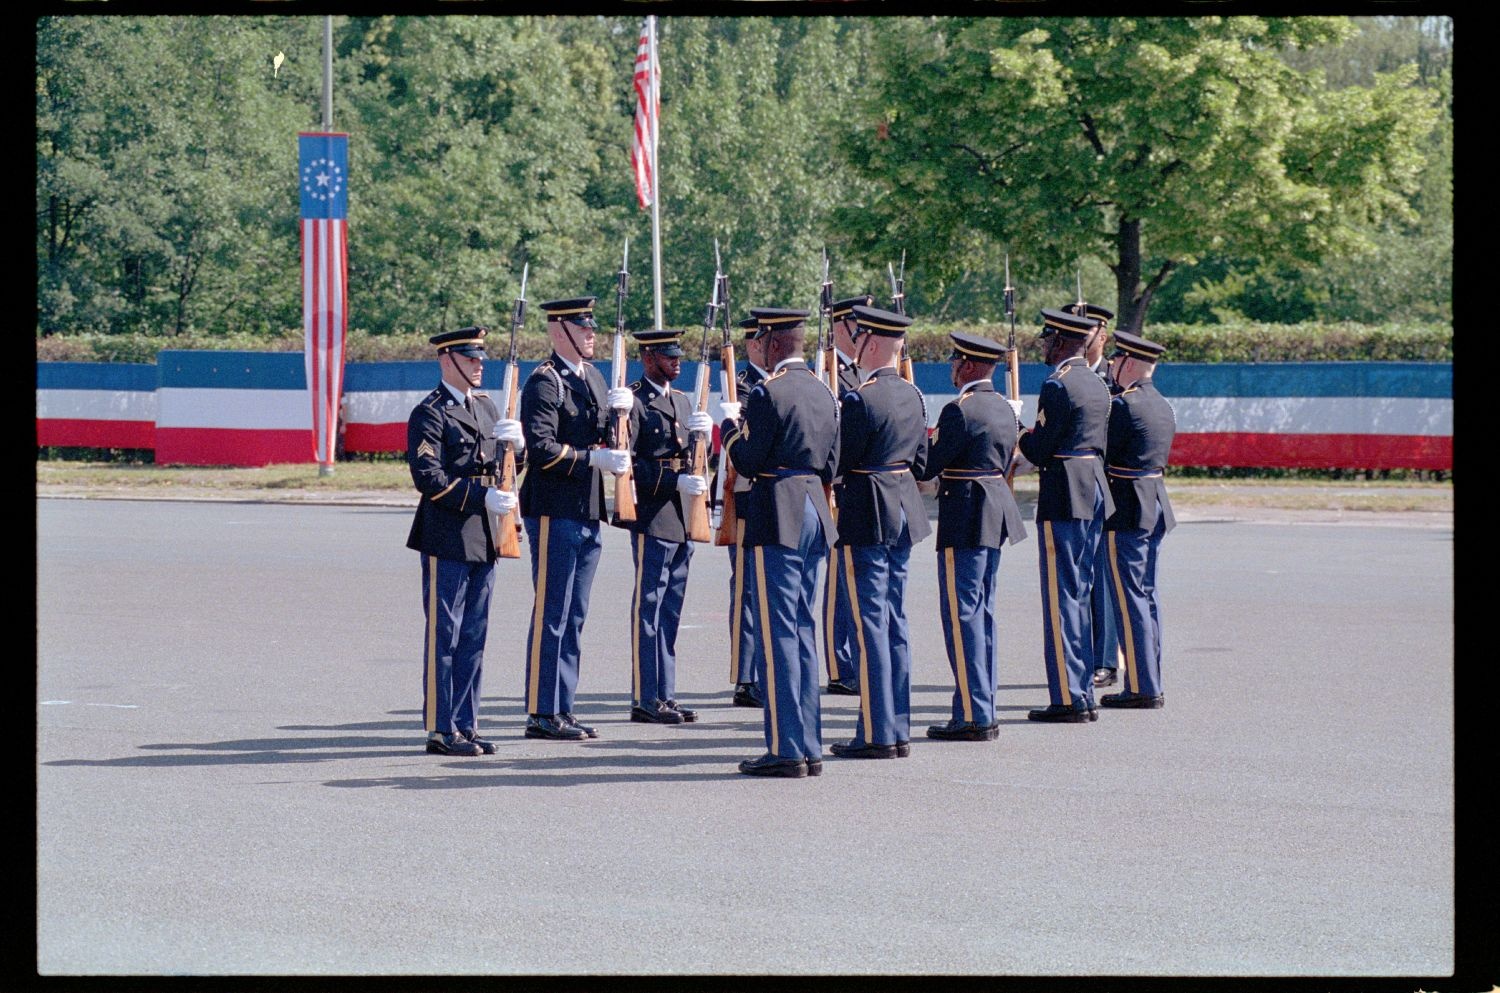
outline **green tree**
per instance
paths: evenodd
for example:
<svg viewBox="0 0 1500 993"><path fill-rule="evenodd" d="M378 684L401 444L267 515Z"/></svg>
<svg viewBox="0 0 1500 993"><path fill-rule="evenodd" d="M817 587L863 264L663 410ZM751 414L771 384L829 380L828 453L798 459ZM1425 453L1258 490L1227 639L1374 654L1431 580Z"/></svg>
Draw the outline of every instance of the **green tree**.
<svg viewBox="0 0 1500 993"><path fill-rule="evenodd" d="M888 252L897 241L919 242L944 276L960 273L976 232L991 245L1006 245L1033 276L1065 270L1084 257L1106 259L1115 278L1119 327L1139 330L1155 293L1177 266L1210 255L1311 263L1367 247L1373 224L1414 215L1408 201L1423 164L1423 143L1437 120L1432 98L1414 86L1415 66L1376 76L1373 86L1330 89L1319 72L1298 73L1277 56L1278 50L1335 44L1353 32L1348 19L1312 17L1092 18L1008 18L889 20L879 31L869 122L850 128L853 167L883 186L882 194L843 215L867 252Z"/></svg>
<svg viewBox="0 0 1500 993"><path fill-rule="evenodd" d="M273 37L311 36L313 19L223 18L56 17L40 19L37 34L37 103L38 329L69 327L182 332L191 327L278 328L295 315L295 305L277 306L297 292L295 205L288 209L295 166L294 131L308 122L294 62L273 76L267 43Z"/></svg>

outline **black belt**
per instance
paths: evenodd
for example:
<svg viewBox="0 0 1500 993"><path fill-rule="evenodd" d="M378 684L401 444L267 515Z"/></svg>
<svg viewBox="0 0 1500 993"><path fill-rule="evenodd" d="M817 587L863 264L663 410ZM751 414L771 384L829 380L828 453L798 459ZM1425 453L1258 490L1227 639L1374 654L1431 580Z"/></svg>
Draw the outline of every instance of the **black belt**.
<svg viewBox="0 0 1500 993"><path fill-rule="evenodd" d="M1095 458L1099 453L1093 449L1071 449L1054 452L1053 456L1057 458Z"/></svg>
<svg viewBox="0 0 1500 993"><path fill-rule="evenodd" d="M993 469L946 469L941 472L941 478L957 480L973 480L989 478L1003 478L1006 473Z"/></svg>
<svg viewBox="0 0 1500 993"><path fill-rule="evenodd" d="M793 476L812 475L816 474L815 470L808 468L791 468L779 467L769 472L758 473L756 478L783 478Z"/></svg>
<svg viewBox="0 0 1500 993"><path fill-rule="evenodd" d="M1106 466L1106 474L1112 478L1127 479L1140 479L1160 477L1163 473L1162 468L1140 468L1136 469L1112 466Z"/></svg>
<svg viewBox="0 0 1500 993"><path fill-rule="evenodd" d="M680 471L684 469L686 461L682 456L668 459L657 459L653 460L659 465L669 468L675 471Z"/></svg>
<svg viewBox="0 0 1500 993"><path fill-rule="evenodd" d="M495 478L493 474L476 474L468 478L476 479L481 485L490 486L495 486Z"/></svg>
<svg viewBox="0 0 1500 993"><path fill-rule="evenodd" d="M854 468L846 471L861 474L894 473L905 472L910 471L910 466L905 463L895 463L891 464Z"/></svg>

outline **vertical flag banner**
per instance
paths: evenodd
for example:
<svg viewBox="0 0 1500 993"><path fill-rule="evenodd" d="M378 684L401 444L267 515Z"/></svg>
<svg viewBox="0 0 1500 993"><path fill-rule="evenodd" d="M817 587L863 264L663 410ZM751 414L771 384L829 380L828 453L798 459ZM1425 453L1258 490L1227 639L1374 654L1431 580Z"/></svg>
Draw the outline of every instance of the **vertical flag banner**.
<svg viewBox="0 0 1500 993"><path fill-rule="evenodd" d="M659 109L660 68L656 60L651 28L652 17L648 17L641 30L634 67L634 88L636 95L636 108L634 118L634 134L630 156L640 206L644 209L651 205L655 196L656 164L655 157Z"/></svg>
<svg viewBox="0 0 1500 993"><path fill-rule="evenodd" d="M299 157L300 221L306 378L313 409L312 432L315 462L330 465L335 461L338 420L343 385L346 326L348 135L341 133L304 133L298 133Z"/></svg>

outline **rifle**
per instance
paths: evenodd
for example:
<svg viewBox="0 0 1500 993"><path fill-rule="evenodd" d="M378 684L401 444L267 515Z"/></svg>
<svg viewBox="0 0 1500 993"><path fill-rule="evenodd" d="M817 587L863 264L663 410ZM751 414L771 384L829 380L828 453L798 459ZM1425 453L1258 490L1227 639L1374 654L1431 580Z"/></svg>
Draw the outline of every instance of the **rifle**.
<svg viewBox="0 0 1500 993"><path fill-rule="evenodd" d="M840 401L838 386L838 376L832 313L833 301L832 283L829 273L829 261L825 247L823 255L823 280L820 287L819 306L817 376L834 396L836 409ZM824 484L825 497L831 514L836 515L837 509L836 498L831 484ZM828 326L825 335L825 318Z"/></svg>
<svg viewBox="0 0 1500 993"><path fill-rule="evenodd" d="M511 325L508 360L503 377L503 398L504 418L516 420L519 391L518 387L517 334L524 323L526 306L526 286L529 273L529 261L523 265L520 294L515 301ZM513 510L497 518L493 532L497 556L501 558L520 558L519 544L522 525L518 509ZM512 443L504 443L498 487L502 491L514 493L516 489L516 457Z"/></svg>
<svg viewBox="0 0 1500 993"><path fill-rule="evenodd" d="M728 275L717 275L716 279L721 307L722 342L720 351L721 367L721 397L725 402L738 403L736 372ZM715 545L726 546L736 544L736 515L734 489L737 474L732 463L721 448L719 470L717 474L718 503L720 516L714 541ZM720 269L718 245L716 241L716 270Z"/></svg>
<svg viewBox="0 0 1500 993"><path fill-rule="evenodd" d="M1009 323L1009 331L1006 356L1007 370L1007 393L1009 399L1019 399L1020 391L1019 363L1016 342L1015 317L1015 289L1011 284L1008 257L1008 252L1005 257L1004 311ZM1014 492L1013 478L1015 469L1014 464L1015 454L1013 450L1006 474L1006 482Z"/></svg>
<svg viewBox="0 0 1500 993"><path fill-rule="evenodd" d="M888 273L890 277L893 299L893 307L896 313L905 316L904 285L905 252L903 248L901 259L901 273L898 277L888 262ZM909 383L914 382L914 370L905 339L903 337L899 368L901 376Z"/></svg>
<svg viewBox="0 0 1500 993"><path fill-rule="evenodd" d="M624 345L624 304L628 291L628 237L625 238L622 256L622 266L617 276L617 315L611 366L611 387L624 387L627 367ZM616 519L624 523L637 520L633 474L628 467L626 472L615 478L614 486ZM629 431L630 411L619 411L613 423L611 446L617 450L631 450Z"/></svg>
<svg viewBox="0 0 1500 993"><path fill-rule="evenodd" d="M837 372L837 360L833 350L835 346L832 323L832 284L829 273L829 259L825 247L823 251L823 277L820 289L819 308L819 318L814 371L818 378L831 388L837 398L836 380ZM825 319L828 323L825 334Z"/></svg>
<svg viewBox="0 0 1500 993"><path fill-rule="evenodd" d="M716 260L716 268L711 299L708 304L703 324L702 342L695 391L695 409L700 412L707 411L710 357L708 332L715 326L720 304L719 294L722 276ZM708 493L689 496L686 511L689 540L703 542L713 541L708 508ZM706 477L708 437L707 433L696 433L690 443L689 474Z"/></svg>

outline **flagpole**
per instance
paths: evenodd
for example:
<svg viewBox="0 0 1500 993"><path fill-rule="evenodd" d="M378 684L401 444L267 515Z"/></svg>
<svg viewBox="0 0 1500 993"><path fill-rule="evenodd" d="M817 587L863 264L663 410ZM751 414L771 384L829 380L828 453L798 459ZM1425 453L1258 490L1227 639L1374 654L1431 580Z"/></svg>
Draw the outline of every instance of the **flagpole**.
<svg viewBox="0 0 1500 993"><path fill-rule="evenodd" d="M659 112L659 86L660 64L657 51L655 15L648 15L648 41L651 71L649 77L651 88L652 112L654 120L651 132L651 175L653 184L651 209L652 219L653 282L655 327L663 329L662 277L659 206L661 199L661 177L658 164L659 131L661 124Z"/></svg>
<svg viewBox="0 0 1500 993"><path fill-rule="evenodd" d="M331 16L325 15L323 26L323 60L322 115L323 130L330 133L333 128L332 89L332 41ZM334 475L334 467L332 462L320 462L318 476L325 477ZM337 431L337 417L333 423L324 425L324 431ZM325 439L318 439L320 453L332 448L324 443Z"/></svg>

